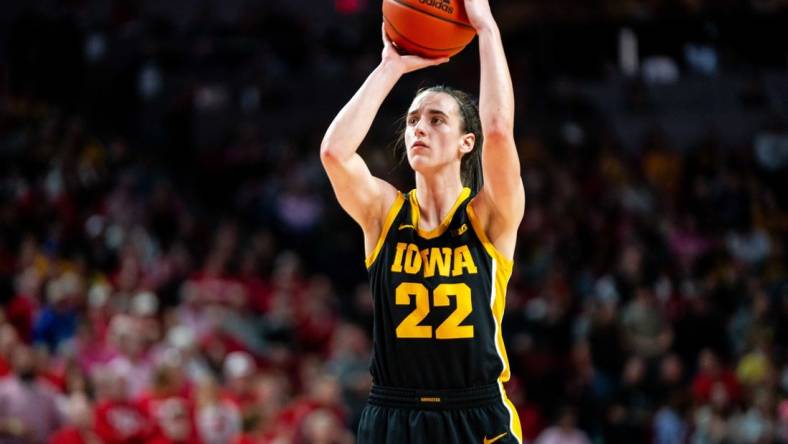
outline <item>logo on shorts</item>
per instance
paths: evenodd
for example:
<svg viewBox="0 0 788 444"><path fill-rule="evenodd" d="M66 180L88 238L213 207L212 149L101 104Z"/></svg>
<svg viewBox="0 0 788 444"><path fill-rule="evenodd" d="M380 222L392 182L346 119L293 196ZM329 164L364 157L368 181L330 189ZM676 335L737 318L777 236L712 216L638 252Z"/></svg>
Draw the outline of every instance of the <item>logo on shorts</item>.
<svg viewBox="0 0 788 444"><path fill-rule="evenodd" d="M483 439L483 444L491 444L503 438L508 435L508 431L503 433L493 438L489 439L485 436Z"/></svg>
<svg viewBox="0 0 788 444"><path fill-rule="evenodd" d="M453 14L454 9L451 5L451 0L419 0L421 3L434 8L440 10L449 14Z"/></svg>

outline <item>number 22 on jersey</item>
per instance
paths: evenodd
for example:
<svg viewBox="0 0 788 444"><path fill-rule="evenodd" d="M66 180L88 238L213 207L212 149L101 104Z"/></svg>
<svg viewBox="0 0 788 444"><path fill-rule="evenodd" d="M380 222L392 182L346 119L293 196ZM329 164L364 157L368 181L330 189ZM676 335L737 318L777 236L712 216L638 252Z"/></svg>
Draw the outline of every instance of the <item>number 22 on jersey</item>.
<svg viewBox="0 0 788 444"><path fill-rule="evenodd" d="M396 328L396 338L406 339L410 338L465 339L474 338L474 329L473 325L463 326L459 324L465 320L472 311L471 288L464 283L445 283L438 285L432 293L433 305L437 307L449 307L451 295L456 298L456 309L435 329L433 337L433 327L419 325L430 312L429 290L421 283L403 282L397 286L395 293L395 304L400 305L410 305L415 298L415 308Z"/></svg>

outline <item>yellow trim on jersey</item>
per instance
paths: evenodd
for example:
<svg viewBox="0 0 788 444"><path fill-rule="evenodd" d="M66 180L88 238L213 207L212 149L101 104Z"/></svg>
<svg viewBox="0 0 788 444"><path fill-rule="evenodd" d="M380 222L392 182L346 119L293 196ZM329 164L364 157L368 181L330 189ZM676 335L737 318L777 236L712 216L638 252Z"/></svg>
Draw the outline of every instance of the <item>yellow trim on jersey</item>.
<svg viewBox="0 0 788 444"><path fill-rule="evenodd" d="M470 188L464 187L456 201L449 212L439 226L429 231L425 231L419 228L418 224L420 216L420 212L415 189L409 193L409 198L411 206L411 216L412 224L416 229L417 234L424 239L432 239L437 237L444 233L448 227L457 209L462 202L467 199L471 192Z"/></svg>
<svg viewBox="0 0 788 444"><path fill-rule="evenodd" d="M509 425L511 433L514 435L518 443L523 444L523 439L522 428L518 413L514 405L509 399L506 394L505 390L501 381L499 379L498 383L503 401L505 406L509 412L510 416L510 423Z"/></svg>
<svg viewBox="0 0 788 444"><path fill-rule="evenodd" d="M404 203L404 197L401 192L398 192L394 202L388 212L375 247L366 259L365 262L367 269L369 269L377 257L383 245L391 226Z"/></svg>
<svg viewBox="0 0 788 444"><path fill-rule="evenodd" d="M507 396L502 383L509 381L511 375L509 362L502 334L502 320L505 309L505 298L507 286L511 273L511 267L504 269L498 267L499 264L497 259L493 259L494 263L494 294L492 298L492 306L493 314L496 324L496 350L504 366L501 374L498 379L498 382L501 392L502 399L510 415L510 428L513 435L517 438L519 443L523 442L520 419L516 409Z"/></svg>
<svg viewBox="0 0 788 444"><path fill-rule="evenodd" d="M510 370L507 353L506 352L501 330L502 320L505 309L505 299L508 281L511 274L511 268L507 269L502 269L496 259L493 259L494 263L493 269L495 274L493 277L494 294L491 298L491 307L496 324L496 339L497 350L504 366L499 379L503 382L507 382L510 378Z"/></svg>
<svg viewBox="0 0 788 444"><path fill-rule="evenodd" d="M493 256L492 261L492 273L493 285L491 289L490 302L491 308L495 323L495 339L496 351L503 365L502 371L498 379L498 383L502 400L510 416L510 430L520 444L523 442L521 426L518 413L514 405L507 397L503 384L509 380L511 375L508 359L502 334L502 320L505 309L505 299L508 281L510 280L512 270L511 265L502 267L497 257Z"/></svg>
<svg viewBox="0 0 788 444"><path fill-rule="evenodd" d="M509 363L502 334L502 319L504 314L507 285L513 270L513 260L503 255L489 240L471 204L466 207L469 220L474 231L492 260L492 285L490 299L490 305L495 323L495 337L496 351L503 365L503 369L498 379L498 383L502 401L510 416L510 430L519 443L523 443L522 427L517 410L506 394L503 384L509 380L511 375Z"/></svg>
<svg viewBox="0 0 788 444"><path fill-rule="evenodd" d="M507 269L510 274L513 267L513 260L504 255L490 242L471 204L467 205L467 213L473 229L477 236L479 238L488 254L495 260L496 260Z"/></svg>

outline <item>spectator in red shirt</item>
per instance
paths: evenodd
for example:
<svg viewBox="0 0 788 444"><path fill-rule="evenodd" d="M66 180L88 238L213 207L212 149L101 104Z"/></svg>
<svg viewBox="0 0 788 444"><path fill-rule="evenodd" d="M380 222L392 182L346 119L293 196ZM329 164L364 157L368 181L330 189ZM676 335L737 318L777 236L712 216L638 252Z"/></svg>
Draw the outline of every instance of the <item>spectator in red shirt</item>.
<svg viewBox="0 0 788 444"><path fill-rule="evenodd" d="M176 398L169 398L161 403L158 410L159 427L152 437L145 441L146 444L201 444L193 432L192 421L192 417L186 404L180 401Z"/></svg>
<svg viewBox="0 0 788 444"><path fill-rule="evenodd" d="M95 378L95 384L98 402L95 407L95 425L98 436L107 444L144 444L150 435L151 426L143 410L129 398L127 383L124 374L115 371L107 367L96 371Z"/></svg>
<svg viewBox="0 0 788 444"><path fill-rule="evenodd" d="M189 390L180 366L180 361L176 351L171 350L174 354L165 355L163 360L155 369L153 375L153 383L151 389L143 393L138 399L138 404L147 417L157 435L162 435L169 416L176 407L187 412L187 421L189 437L195 436L196 432L193 419L194 407L189 395ZM165 407L171 410L165 412ZM181 421L177 421L180 427Z"/></svg>
<svg viewBox="0 0 788 444"><path fill-rule="evenodd" d="M709 402L712 394L715 390L723 390L728 399L734 403L741 399L741 387L733 371L729 369L722 367L716 355L709 349L705 349L700 353L699 360L699 369L697 374L692 383L692 393L695 401L700 404Z"/></svg>

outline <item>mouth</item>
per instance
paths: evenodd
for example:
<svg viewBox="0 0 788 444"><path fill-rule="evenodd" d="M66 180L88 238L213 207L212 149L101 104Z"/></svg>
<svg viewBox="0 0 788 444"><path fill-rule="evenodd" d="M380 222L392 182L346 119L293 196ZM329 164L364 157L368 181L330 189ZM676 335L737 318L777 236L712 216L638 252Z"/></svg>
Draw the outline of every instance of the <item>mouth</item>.
<svg viewBox="0 0 788 444"><path fill-rule="evenodd" d="M411 149L422 148L429 148L427 144L421 141L417 141L412 144Z"/></svg>

